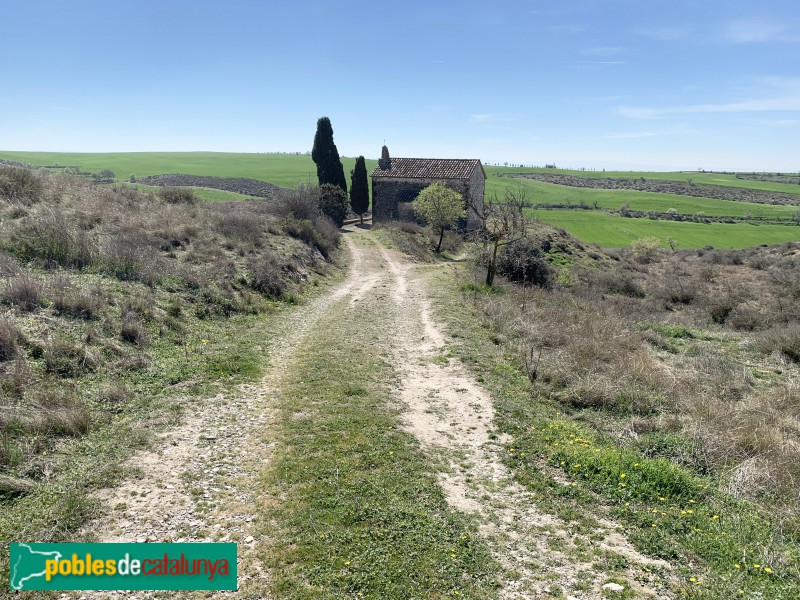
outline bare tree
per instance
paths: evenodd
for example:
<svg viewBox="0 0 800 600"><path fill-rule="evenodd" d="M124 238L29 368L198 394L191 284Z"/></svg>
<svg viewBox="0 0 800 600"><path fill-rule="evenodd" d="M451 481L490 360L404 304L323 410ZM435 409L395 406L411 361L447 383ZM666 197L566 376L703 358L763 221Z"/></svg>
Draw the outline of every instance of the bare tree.
<svg viewBox="0 0 800 600"><path fill-rule="evenodd" d="M476 233L478 241L483 244L483 255L487 271L485 283L489 286L493 285L497 267L498 252L501 247L515 243L525 236L527 227L527 221L523 213L525 205L525 191L521 188L517 190L508 189L505 191L504 202L499 202L496 197L486 203L481 207L471 203L471 208L476 214L481 224L480 228Z"/></svg>

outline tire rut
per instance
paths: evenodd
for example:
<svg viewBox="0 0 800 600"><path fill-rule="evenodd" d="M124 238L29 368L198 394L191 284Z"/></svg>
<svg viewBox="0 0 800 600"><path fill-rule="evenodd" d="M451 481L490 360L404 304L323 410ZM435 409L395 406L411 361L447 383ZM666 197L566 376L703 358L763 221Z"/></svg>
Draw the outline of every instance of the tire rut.
<svg viewBox="0 0 800 600"><path fill-rule="evenodd" d="M345 237L351 262L346 279L321 296L288 314L271 341L270 365L261 383L243 385L228 393L191 403L180 425L160 436L152 450L139 453L128 462L136 473L117 486L95 494L103 508L101 517L86 524L81 533L84 538L99 541L236 541L239 545L239 589L245 596L253 583L269 581L269 575L259 561L254 527L259 473L270 459L269 430L274 414L273 402L292 356L334 307L347 301L347 311L360 307L377 288L391 297L389 314L376 316L375 323L386 328L384 351L397 367L401 383L394 396L404 405L404 429L414 435L438 467L439 482L449 503L455 509L473 515L496 560L502 567L501 598L528 598L551 594L558 585L571 594L567 598L591 599L603 597L602 585L608 578L592 566L592 548L610 550L628 558L632 563L628 578L639 597L655 597L655 581L642 576L639 566L659 564L638 553L610 521L601 521L602 543L571 532L568 525L537 509L535 498L518 484L501 460L508 440L493 432L494 402L459 361L449 355L448 341L434 315L426 290L426 271L434 267L412 264L406 257L382 246L375 237L350 227ZM170 592L103 593L81 593L80 598L124 597L170 597Z"/></svg>
<svg viewBox="0 0 800 600"><path fill-rule="evenodd" d="M635 550L610 520L598 519L602 541L598 542L570 531L570 526L551 515L538 511L534 497L517 483L502 461L509 440L493 431L494 413L493 400L459 361L451 356L442 327L436 323L426 291L426 267L413 265L402 256L384 248L380 251L393 277L393 295L396 308L396 340L392 352L402 379L398 397L407 406L404 429L414 435L428 452L438 457L442 465L438 479L452 508L475 515L479 529L503 569L500 598L527 598L550 595L557 587L570 592L569 598L591 599L604 597L608 575L593 566L596 557L580 558L582 549L597 549L622 555L632 563L626 578L641 598L657 596L658 582L642 576L645 567L668 567L667 563L645 557Z"/></svg>

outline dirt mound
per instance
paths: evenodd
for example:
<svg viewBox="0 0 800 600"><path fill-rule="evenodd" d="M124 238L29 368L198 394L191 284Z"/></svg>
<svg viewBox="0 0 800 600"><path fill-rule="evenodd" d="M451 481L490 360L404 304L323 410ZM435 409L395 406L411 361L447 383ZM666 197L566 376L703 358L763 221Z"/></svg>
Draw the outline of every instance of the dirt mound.
<svg viewBox="0 0 800 600"><path fill-rule="evenodd" d="M686 182L661 180L618 178L587 178L564 174L546 173L501 174L504 177L532 179L538 181L559 185L582 188L630 190L736 201L777 205L800 205L800 194L785 193L705 184L697 184Z"/></svg>
<svg viewBox="0 0 800 600"><path fill-rule="evenodd" d="M245 178L222 178L210 176L204 176L181 174L164 174L137 178L138 183L157 186L182 186L201 187L217 189L238 193L244 195L272 199L278 196L283 189L273 184L258 180Z"/></svg>

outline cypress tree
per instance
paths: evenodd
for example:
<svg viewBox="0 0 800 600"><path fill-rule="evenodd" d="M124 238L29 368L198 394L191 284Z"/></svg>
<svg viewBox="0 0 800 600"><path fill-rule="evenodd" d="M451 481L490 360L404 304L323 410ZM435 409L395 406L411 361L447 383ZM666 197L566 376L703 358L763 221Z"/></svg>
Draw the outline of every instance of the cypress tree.
<svg viewBox="0 0 800 600"><path fill-rule="evenodd" d="M344 171L339 154L333 139L333 131L329 117L321 117L318 121L312 152L312 158L316 165L319 185L330 184L338 186L346 193L347 187Z"/></svg>
<svg viewBox="0 0 800 600"><path fill-rule="evenodd" d="M355 168L351 172L351 188L350 192L351 206L352 211L360 216L361 220L361 224L363 224L363 215L369 210L369 192L368 179L364 156L360 156L356 158Z"/></svg>

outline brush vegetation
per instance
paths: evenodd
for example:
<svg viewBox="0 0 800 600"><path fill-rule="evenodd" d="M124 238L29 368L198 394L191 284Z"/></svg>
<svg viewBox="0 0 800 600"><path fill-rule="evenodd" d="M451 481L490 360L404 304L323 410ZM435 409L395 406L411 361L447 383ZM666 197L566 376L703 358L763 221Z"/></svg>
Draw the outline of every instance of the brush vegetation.
<svg viewBox="0 0 800 600"><path fill-rule="evenodd" d="M329 272L341 235L314 202L299 192L279 201L202 202L189 188L136 189L95 185L77 177L0 166L0 420L0 537L10 541L57 541L69 538L94 509L87 493L120 477L122 459L175 419L197 397L203 397L219 387L259 377L271 315L280 315L313 283ZM7 549L0 562L7 569Z"/></svg>
<svg viewBox="0 0 800 600"><path fill-rule="evenodd" d="M451 335L462 341L459 354L497 398L498 430L511 436L505 459L520 481L538 495L541 504L580 527L592 527L593 518L604 515L619 522L640 551L674 564L683 597L711 598L749 597L790 598L800 594L800 444L800 341L799 243L741 250L671 251L643 239L630 249L608 252L586 245L557 230L540 225L533 227L523 248L508 252L513 264L525 250L537 261L544 260L551 276L537 281L527 279L490 288L481 285L483 271L462 270L454 280L442 274L436 292L439 314L449 322ZM460 312L449 299L458 287L472 311Z"/></svg>

